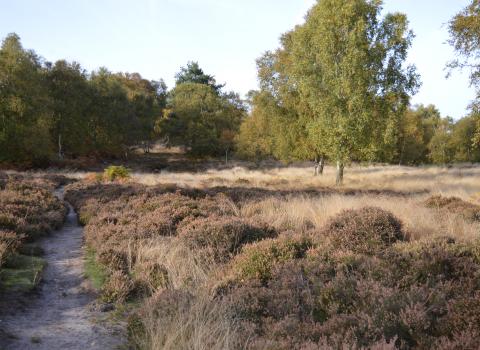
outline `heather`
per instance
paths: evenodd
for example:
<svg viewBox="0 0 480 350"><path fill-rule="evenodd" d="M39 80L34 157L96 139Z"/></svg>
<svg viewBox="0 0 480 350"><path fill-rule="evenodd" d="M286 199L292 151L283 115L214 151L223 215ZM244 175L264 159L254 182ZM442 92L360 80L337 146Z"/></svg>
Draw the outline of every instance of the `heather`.
<svg viewBox="0 0 480 350"><path fill-rule="evenodd" d="M87 181L66 186L66 197L78 210L85 225L85 242L94 253L94 262L106 271L105 283L100 288L101 300L107 304L129 305L129 336L132 346L141 349L173 349L184 348L215 349L330 349L347 348L391 349L432 348L446 349L474 348L479 334L477 310L480 300L478 224L472 215L478 207L473 201L437 195L358 192L347 190L270 190L254 187L222 187L190 188L168 185L145 186L133 183L104 183Z"/></svg>
<svg viewBox="0 0 480 350"><path fill-rule="evenodd" d="M57 185L64 183L66 180L60 176L51 176L35 177L26 175L10 174L9 175L2 173L0 176L0 266L8 260L13 254L22 249L24 244L33 242L38 238L45 235L51 231L60 227L63 223L64 217L66 213L66 208L61 200L55 197L53 191ZM24 252L29 249L23 248Z"/></svg>

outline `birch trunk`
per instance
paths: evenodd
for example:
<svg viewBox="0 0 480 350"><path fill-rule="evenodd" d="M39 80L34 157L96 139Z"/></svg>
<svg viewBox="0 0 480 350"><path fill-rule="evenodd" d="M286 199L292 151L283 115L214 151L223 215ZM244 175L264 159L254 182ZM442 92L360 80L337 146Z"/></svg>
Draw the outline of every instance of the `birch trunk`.
<svg viewBox="0 0 480 350"><path fill-rule="evenodd" d="M336 180L336 184L337 186L341 186L343 184L344 166L343 162L341 161L337 161L337 165Z"/></svg>

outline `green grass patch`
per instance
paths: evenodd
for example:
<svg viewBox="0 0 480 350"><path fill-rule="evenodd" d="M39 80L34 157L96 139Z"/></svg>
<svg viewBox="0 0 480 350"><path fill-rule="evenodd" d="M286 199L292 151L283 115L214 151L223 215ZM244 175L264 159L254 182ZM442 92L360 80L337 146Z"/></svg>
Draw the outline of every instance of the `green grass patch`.
<svg viewBox="0 0 480 350"><path fill-rule="evenodd" d="M38 257L40 257L44 255L44 250L38 245L34 243L25 243L27 244L23 244L18 250L18 253L22 255Z"/></svg>
<svg viewBox="0 0 480 350"><path fill-rule="evenodd" d="M92 249L87 249L86 253L85 270L85 274L87 278L91 281L94 288L98 290L102 288L106 280L107 276L107 272L104 266L98 263L95 258L95 251Z"/></svg>
<svg viewBox="0 0 480 350"><path fill-rule="evenodd" d="M129 169L128 169L123 166L114 166L112 165L105 169L104 172L103 176L105 180L109 181L122 180L130 178L130 173Z"/></svg>
<svg viewBox="0 0 480 350"><path fill-rule="evenodd" d="M12 291L25 292L33 290L41 280L42 272L46 265L46 261L42 258L17 254L10 257L6 262L4 266L0 271L0 288L7 291Z"/></svg>

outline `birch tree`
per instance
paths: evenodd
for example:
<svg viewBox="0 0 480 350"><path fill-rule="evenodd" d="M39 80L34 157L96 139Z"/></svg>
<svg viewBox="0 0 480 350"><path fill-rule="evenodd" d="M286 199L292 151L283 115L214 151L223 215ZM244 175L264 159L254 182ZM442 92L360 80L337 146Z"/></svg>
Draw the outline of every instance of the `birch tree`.
<svg viewBox="0 0 480 350"><path fill-rule="evenodd" d="M321 0L308 13L305 24L296 28L292 34L292 74L302 99L307 102L314 116L308 128L313 134L309 137L315 141L316 133L320 133L317 140L322 143L330 158L337 162L337 184L342 184L344 164L354 157L373 151L379 135L390 138L394 137L399 118L408 105L410 95L416 92L419 85L419 79L414 66L405 66L408 51L414 35L408 28L408 21L404 14L397 13L381 16L382 0Z"/></svg>

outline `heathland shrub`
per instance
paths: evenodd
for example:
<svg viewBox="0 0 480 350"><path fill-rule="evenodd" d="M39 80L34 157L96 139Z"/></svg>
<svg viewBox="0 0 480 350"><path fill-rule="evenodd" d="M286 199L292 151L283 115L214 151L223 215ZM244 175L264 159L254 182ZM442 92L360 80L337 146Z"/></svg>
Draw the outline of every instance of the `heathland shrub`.
<svg viewBox="0 0 480 350"><path fill-rule="evenodd" d="M402 230L402 224L397 218L387 211L379 208L370 207L366 207L358 210L346 210L330 220L327 224L323 233L330 237L332 242L339 247L366 254L375 253L391 245L396 242L405 240L405 236Z"/></svg>
<svg viewBox="0 0 480 350"><path fill-rule="evenodd" d="M123 166L110 166L104 170L104 179L112 182L116 180L125 180L129 178L130 178L130 171L126 168Z"/></svg>
<svg viewBox="0 0 480 350"><path fill-rule="evenodd" d="M252 348L261 349L267 344L275 349L328 348L371 348L383 342L402 349L417 348L434 348L439 344L455 344L450 340L461 334L463 338L461 344L472 344L469 336L478 337L478 327L471 327L479 322L477 310L480 306L480 287L479 262L474 247L455 242L450 239L436 239L417 242L403 242L381 248L375 255L357 252L327 243L309 252L307 257L278 263L272 268L268 279L253 278L237 280L222 292L221 297L230 300L231 306L242 321L242 328L251 339Z"/></svg>
<svg viewBox="0 0 480 350"><path fill-rule="evenodd" d="M446 197L439 195L435 195L425 200L425 205L430 208L446 210L448 212L460 215L465 219L471 221L480 221L480 206L463 200L459 198L455 197Z"/></svg>
<svg viewBox="0 0 480 350"><path fill-rule="evenodd" d="M273 269L278 265L291 260L303 258L308 250L313 246L312 240L305 236L296 236L292 234L285 233L277 238L264 240L257 243L246 245L240 254L232 261L231 268L232 277L236 280L240 280L257 279L261 281L266 281L271 277Z"/></svg>
<svg viewBox="0 0 480 350"><path fill-rule="evenodd" d="M85 231L87 244L97 252L97 260L108 267L109 277L103 291L104 299L111 302L137 298L144 298L130 325L131 338L137 347L143 349L195 348L196 344L215 349L297 349L302 350L352 348L385 349L472 348L479 336L480 292L480 245L474 242L464 243L448 238L432 238L416 241L408 239L399 220L390 213L378 208L367 208L345 211L332 218L320 230L277 234L259 219L241 217L243 200L251 201L258 191L246 191L240 196L219 193L220 189L188 190L167 187L146 187L129 184L69 185L68 194L82 211L90 214ZM248 344L233 341L248 339Z"/></svg>
<svg viewBox="0 0 480 350"><path fill-rule="evenodd" d="M57 228L62 225L67 210L63 203L53 195L52 191L55 186L63 177L44 180L43 178L25 179L19 175L3 180L0 190L0 265L10 255L18 249L23 241L28 242Z"/></svg>
<svg viewBox="0 0 480 350"><path fill-rule="evenodd" d="M273 229L260 223L254 224L252 221L231 216L222 216L218 217L212 216L207 218L203 217L190 221L179 227L178 232L179 237L189 246L193 249L200 249L211 255L217 262L224 262L231 258L233 255L237 254L243 245L263 239L274 237L276 233Z"/></svg>
<svg viewBox="0 0 480 350"><path fill-rule="evenodd" d="M121 271L114 271L109 277L107 281L102 288L102 300L109 303L120 303L125 302L132 292L133 288L133 284L130 278L126 274Z"/></svg>

